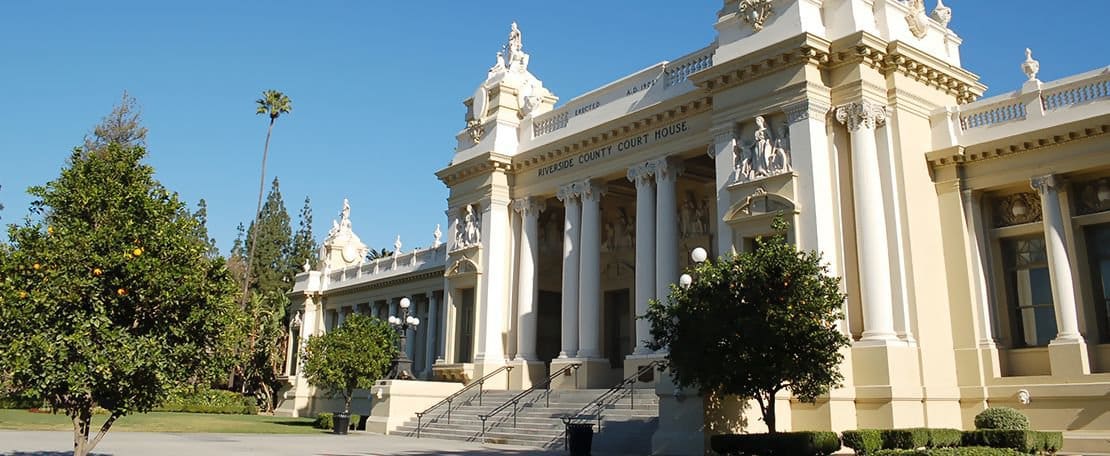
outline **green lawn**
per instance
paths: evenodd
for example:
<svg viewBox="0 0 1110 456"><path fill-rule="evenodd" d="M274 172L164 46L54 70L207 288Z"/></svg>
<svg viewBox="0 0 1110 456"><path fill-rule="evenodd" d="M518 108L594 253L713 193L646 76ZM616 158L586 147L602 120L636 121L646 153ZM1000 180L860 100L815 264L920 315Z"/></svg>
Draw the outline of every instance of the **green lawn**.
<svg viewBox="0 0 1110 456"><path fill-rule="evenodd" d="M112 427L112 431L137 432L217 433L290 434L309 434L325 432L312 427L313 420L308 418L292 418L256 415L235 415L152 412L151 413L130 415L119 419ZM0 429L19 430L53 430L72 431L71 420L63 414L35 413L24 410L0 409ZM98 430L100 425L108 416L98 414L94 419L94 430Z"/></svg>

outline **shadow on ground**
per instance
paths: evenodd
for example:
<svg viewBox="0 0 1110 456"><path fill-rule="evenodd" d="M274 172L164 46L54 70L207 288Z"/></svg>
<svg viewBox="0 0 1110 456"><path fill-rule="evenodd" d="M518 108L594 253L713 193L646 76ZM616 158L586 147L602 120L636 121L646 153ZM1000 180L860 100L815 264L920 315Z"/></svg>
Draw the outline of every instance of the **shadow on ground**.
<svg viewBox="0 0 1110 456"><path fill-rule="evenodd" d="M0 455L7 456L73 456L73 451L35 451L30 452L22 451L15 451L17 452L0 453ZM90 456L111 456L111 453L90 453Z"/></svg>

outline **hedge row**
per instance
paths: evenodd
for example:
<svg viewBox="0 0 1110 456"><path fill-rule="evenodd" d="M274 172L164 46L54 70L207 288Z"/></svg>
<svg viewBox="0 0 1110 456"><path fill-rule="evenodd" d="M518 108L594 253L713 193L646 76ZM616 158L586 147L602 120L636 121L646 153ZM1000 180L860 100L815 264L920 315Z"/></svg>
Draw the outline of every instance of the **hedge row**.
<svg viewBox="0 0 1110 456"><path fill-rule="evenodd" d="M985 446L997 448L1007 448L1026 453L1044 452L1052 454L1060 450L1063 444L1063 437L1061 432L1048 432L1040 431L987 429L967 432L963 434L963 444L969 446Z"/></svg>
<svg viewBox="0 0 1110 456"><path fill-rule="evenodd" d="M254 397L224 390L209 390L190 392L182 392L173 394L160 406L153 411L222 414L258 414L258 408Z"/></svg>
<svg viewBox="0 0 1110 456"><path fill-rule="evenodd" d="M826 432L808 431L810 432L785 432L773 434L740 434L718 435L711 437L711 448L719 454L741 456L748 455L771 456L827 456L839 450L841 446L840 440L836 433Z"/></svg>
<svg viewBox="0 0 1110 456"><path fill-rule="evenodd" d="M334 426L334 414L325 412L317 414L313 426L318 429L333 430ZM365 423L360 415L352 414L350 417L350 425L349 430L365 430Z"/></svg>
<svg viewBox="0 0 1110 456"><path fill-rule="evenodd" d="M1012 449L1006 448L974 447L957 447L955 448L936 448L914 449L902 449L880 450L872 454L875 456L1028 456L1028 453L1022 453Z"/></svg>
<svg viewBox="0 0 1110 456"><path fill-rule="evenodd" d="M1009 449L1026 454L1039 452L1054 453L1062 447L1063 441L1062 433L1019 430L1007 430L989 429L963 432L955 429L934 429L917 428L897 430L881 430L869 429L843 432L843 441L845 446L851 448L859 455L965 454L963 453L924 453L879 451L886 450L940 449L947 447L988 447L998 449Z"/></svg>

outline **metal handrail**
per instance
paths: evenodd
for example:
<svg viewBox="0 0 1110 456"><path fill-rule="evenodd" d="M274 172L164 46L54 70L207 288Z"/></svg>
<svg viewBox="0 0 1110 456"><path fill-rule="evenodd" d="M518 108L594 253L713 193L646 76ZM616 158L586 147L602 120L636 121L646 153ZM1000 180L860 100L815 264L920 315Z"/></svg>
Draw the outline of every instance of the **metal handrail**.
<svg viewBox="0 0 1110 456"><path fill-rule="evenodd" d="M486 423L488 419L496 415L507 408L511 404L513 407L513 426L515 429L519 402L521 399L541 388L546 389L545 396L546 406L550 408L550 385L553 380L571 370L575 371L575 381L576 389L578 384L577 371L582 363L570 363L548 376L544 382L538 385L534 385L530 388L520 393L493 409L488 413L483 415L479 413L478 417L482 422L482 431L481 436L484 437L486 430Z"/></svg>
<svg viewBox="0 0 1110 456"><path fill-rule="evenodd" d="M444 404L448 404L446 413L447 419L447 423L450 424L451 416L451 406L454 400L477 386L479 391L477 395L480 407L482 404L482 399L484 391L484 382L502 371L510 373L514 366L507 365L498 368L493 371L474 381L455 393L440 401L421 412L416 413L418 421L417 430L417 438L420 438L422 423L422 417ZM507 381L507 388L511 384Z"/></svg>
<svg viewBox="0 0 1110 456"><path fill-rule="evenodd" d="M637 369L636 373L626 378L582 407L574 414L563 415L564 425L568 425L577 420L582 421L591 417L582 413L588 411L591 407L596 408L596 412L593 416L597 422L598 432L601 432L602 422L602 412L608 404L607 401L612 397L616 395L628 386L629 394L629 401L630 409L635 409L635 384L638 378L657 366L663 364L665 360L655 360Z"/></svg>

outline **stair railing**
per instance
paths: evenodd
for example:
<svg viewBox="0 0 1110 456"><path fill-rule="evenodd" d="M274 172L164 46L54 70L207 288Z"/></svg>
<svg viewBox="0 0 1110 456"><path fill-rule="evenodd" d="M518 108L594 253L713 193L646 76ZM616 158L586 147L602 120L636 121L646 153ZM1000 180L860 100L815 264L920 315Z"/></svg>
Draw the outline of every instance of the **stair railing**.
<svg viewBox="0 0 1110 456"><path fill-rule="evenodd" d="M484 392L484 383L494 376L504 371L508 377L514 367L507 365L498 368L478 379L470 383L460 390L435 404L421 412L416 413L418 421L417 430L417 438L420 438L423 417L439 407L446 404L447 408L446 411L447 423L450 424L451 420L451 411L453 402L464 394L476 387L479 389L477 395L469 398L472 401L474 397L478 397L478 405L482 406L482 399ZM510 385L507 380L506 390Z"/></svg>
<svg viewBox="0 0 1110 456"><path fill-rule="evenodd" d="M572 370L575 377L575 386L577 390L578 382L577 372L582 363L570 363L548 376L542 383L534 385L530 388L525 390L496 407L486 414L477 416L482 422L482 429L481 436L484 437L487 429L487 420L492 417L505 410L511 405L513 409L512 416L514 429L517 424L517 415L521 399L541 388L546 390L545 395L546 406L550 408L550 386L552 381L560 376L567 375L571 375Z"/></svg>
<svg viewBox="0 0 1110 456"><path fill-rule="evenodd" d="M577 421L584 421L592 418L597 420L598 433L601 431L603 410L611 404L615 404L620 399L619 394L627 388L630 409L635 410L635 390L638 379L655 368L664 364L665 360L655 360L645 365L640 366L634 374L626 378L582 407L579 411L573 414L564 415L563 420L565 427ZM593 416L586 414L591 408L596 409Z"/></svg>

